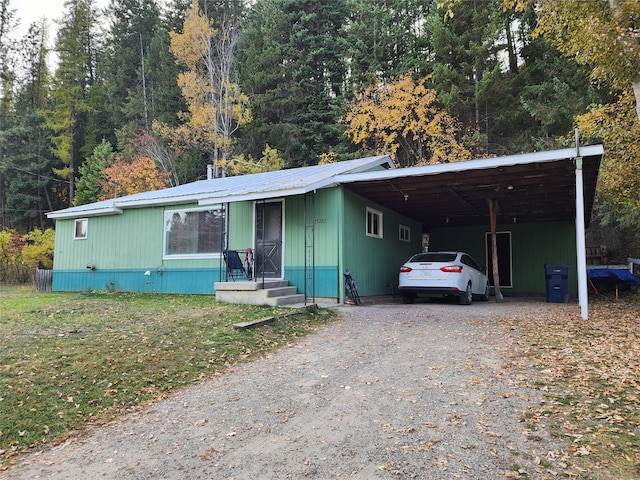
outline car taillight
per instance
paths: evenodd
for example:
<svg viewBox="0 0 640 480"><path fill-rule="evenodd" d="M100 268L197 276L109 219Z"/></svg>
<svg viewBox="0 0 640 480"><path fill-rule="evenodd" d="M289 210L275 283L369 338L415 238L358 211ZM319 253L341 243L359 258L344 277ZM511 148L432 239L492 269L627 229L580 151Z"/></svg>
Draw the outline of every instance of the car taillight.
<svg viewBox="0 0 640 480"><path fill-rule="evenodd" d="M400 272L403 273L407 273L412 271L412 268L407 266L403 266L400 268Z"/></svg>
<svg viewBox="0 0 640 480"><path fill-rule="evenodd" d="M461 273L463 267L459 265L454 265L450 266L445 266L440 268L441 272L456 273Z"/></svg>

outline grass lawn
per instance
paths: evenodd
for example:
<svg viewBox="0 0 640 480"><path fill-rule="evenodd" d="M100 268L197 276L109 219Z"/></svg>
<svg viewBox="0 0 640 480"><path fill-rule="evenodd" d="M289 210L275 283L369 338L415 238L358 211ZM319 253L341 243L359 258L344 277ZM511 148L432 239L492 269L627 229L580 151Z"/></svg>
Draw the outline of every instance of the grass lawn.
<svg viewBox="0 0 640 480"><path fill-rule="evenodd" d="M13 457L37 446L62 440L88 424L104 424L152 400L163 398L173 391L224 370L230 364L251 360L289 344L337 318L332 312L321 309L284 318L263 327L247 330L233 330L232 324L267 317L290 310L261 306L218 304L212 296L103 293L36 293L33 288L0 285L0 470L6 467Z"/></svg>

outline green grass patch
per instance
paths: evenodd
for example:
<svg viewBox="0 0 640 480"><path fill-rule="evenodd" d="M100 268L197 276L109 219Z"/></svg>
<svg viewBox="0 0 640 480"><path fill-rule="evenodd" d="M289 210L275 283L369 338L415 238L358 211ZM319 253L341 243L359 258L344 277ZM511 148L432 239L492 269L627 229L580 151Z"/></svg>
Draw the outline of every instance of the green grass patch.
<svg viewBox="0 0 640 480"><path fill-rule="evenodd" d="M268 317L291 310L262 306L218 304L212 296L109 293L35 293L32 288L0 286L0 469L14 456L43 444L59 441L90 424L104 424L150 401L163 398L172 392L223 370L231 364L253 360L294 342L336 318L333 312L320 309L283 318L262 327L248 330L234 330L232 324Z"/></svg>

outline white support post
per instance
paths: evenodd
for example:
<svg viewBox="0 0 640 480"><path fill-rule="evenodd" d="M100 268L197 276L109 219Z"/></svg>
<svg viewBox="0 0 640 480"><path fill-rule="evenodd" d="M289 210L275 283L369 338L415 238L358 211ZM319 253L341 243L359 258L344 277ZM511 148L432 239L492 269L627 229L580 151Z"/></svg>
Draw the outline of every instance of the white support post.
<svg viewBox="0 0 640 480"><path fill-rule="evenodd" d="M588 319L588 297L587 280L586 257L585 234L584 203L583 169L582 171L583 159L579 156L578 129L575 130L576 144L575 173L576 179L576 236L577 258L578 290L578 297L581 310L581 315L584 320Z"/></svg>

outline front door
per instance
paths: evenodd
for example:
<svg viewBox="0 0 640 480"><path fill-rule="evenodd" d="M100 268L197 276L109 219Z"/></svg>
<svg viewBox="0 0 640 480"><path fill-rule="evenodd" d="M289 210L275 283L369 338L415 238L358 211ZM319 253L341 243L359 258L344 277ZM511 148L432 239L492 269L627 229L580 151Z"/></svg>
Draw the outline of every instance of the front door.
<svg viewBox="0 0 640 480"><path fill-rule="evenodd" d="M282 264L283 256L282 248L283 242L283 201L275 201L273 202L264 202L255 204L255 230L256 234L255 243L255 262L256 278L282 278L282 274L283 268Z"/></svg>

